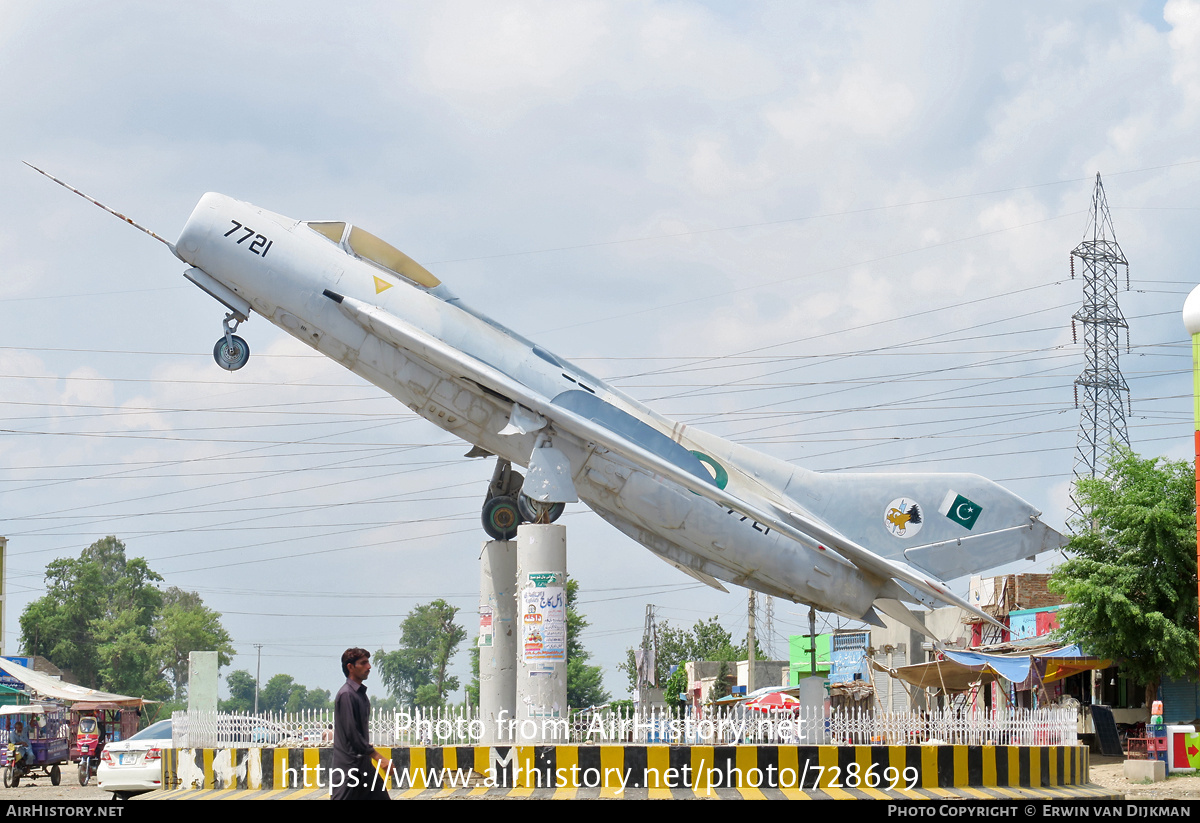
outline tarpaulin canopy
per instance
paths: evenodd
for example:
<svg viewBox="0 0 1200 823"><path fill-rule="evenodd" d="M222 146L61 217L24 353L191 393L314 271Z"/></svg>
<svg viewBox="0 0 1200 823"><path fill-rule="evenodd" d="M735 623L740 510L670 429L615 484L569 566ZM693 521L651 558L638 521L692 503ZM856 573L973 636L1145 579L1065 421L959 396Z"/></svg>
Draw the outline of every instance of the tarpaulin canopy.
<svg viewBox="0 0 1200 823"><path fill-rule="evenodd" d="M799 699L782 691L774 691L747 701L744 705L749 709L765 713L782 713L795 714L799 709L801 704Z"/></svg>
<svg viewBox="0 0 1200 823"><path fill-rule="evenodd" d="M773 693L787 693L793 696L798 695L799 688L795 686L772 686L760 688L749 694L733 694L711 701L715 705L742 704Z"/></svg>
<svg viewBox="0 0 1200 823"><path fill-rule="evenodd" d="M129 708L141 707L145 701L141 698L108 693L68 683L28 668L12 661L0 658L0 669L23 683L30 689L45 697L69 703L81 701L110 703Z"/></svg>
<svg viewBox="0 0 1200 823"><path fill-rule="evenodd" d="M51 704L32 703L23 705L9 705L0 707L0 716L13 715L43 714L61 710L62 706Z"/></svg>
<svg viewBox="0 0 1200 823"><path fill-rule="evenodd" d="M1028 654L1000 654L971 651L944 650L942 660L890 669L872 661L874 667L895 677L923 688L942 688L948 691L963 691L979 683L989 683L1002 678L1023 690L1033 688L1040 684L1050 683L1087 670L1107 668L1112 665L1111 660L1084 655L1077 644Z"/></svg>

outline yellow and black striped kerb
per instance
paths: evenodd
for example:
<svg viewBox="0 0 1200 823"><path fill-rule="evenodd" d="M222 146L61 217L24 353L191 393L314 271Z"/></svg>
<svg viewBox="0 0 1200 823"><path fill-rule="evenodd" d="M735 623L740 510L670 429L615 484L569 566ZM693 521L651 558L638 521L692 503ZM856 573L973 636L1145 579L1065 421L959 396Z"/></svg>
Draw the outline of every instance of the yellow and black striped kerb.
<svg viewBox="0 0 1200 823"><path fill-rule="evenodd" d="M410 747L379 750L393 760L398 778L389 781L388 789L408 791L476 789L503 790L647 790L653 793L774 790L786 790L830 796L913 797L913 793L970 788L1020 789L1088 786L1088 749L1083 746L791 746L769 745L711 746L597 745ZM316 794L327 794L332 751L328 748L167 749L162 760L164 788L177 791L216 790L311 790Z"/></svg>

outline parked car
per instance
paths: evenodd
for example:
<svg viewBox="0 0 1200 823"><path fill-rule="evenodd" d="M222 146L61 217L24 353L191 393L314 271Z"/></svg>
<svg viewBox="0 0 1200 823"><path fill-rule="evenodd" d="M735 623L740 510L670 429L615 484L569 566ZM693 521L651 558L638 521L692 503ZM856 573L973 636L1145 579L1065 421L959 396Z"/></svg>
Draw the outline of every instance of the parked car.
<svg viewBox="0 0 1200 823"><path fill-rule="evenodd" d="M130 795L162 788L161 761L162 751L172 746L172 721L167 719L158 722L122 741L110 742L104 749L97 772L97 784L101 790L113 792L115 799L127 799Z"/></svg>
<svg viewBox="0 0 1200 823"><path fill-rule="evenodd" d="M217 739L221 745L264 746L286 745L294 740L298 741L300 735L282 724L251 715L220 715L217 720Z"/></svg>

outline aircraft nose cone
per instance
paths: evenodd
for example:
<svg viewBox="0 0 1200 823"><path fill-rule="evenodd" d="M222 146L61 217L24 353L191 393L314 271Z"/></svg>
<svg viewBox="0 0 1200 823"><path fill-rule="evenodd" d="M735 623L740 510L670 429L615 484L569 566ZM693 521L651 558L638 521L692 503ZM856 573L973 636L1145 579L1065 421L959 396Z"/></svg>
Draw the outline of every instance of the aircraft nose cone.
<svg viewBox="0 0 1200 823"><path fill-rule="evenodd" d="M209 236L213 222L216 218L220 202L227 199L222 195L210 192L205 194L200 200L185 224L175 245L177 255L193 266L204 267L196 257L198 251L202 248Z"/></svg>

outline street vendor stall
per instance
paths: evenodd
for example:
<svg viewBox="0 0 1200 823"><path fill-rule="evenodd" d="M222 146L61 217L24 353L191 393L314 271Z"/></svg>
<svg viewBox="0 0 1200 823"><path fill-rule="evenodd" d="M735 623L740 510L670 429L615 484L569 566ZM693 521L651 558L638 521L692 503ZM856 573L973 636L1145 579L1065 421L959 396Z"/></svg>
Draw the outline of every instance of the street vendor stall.
<svg viewBox="0 0 1200 823"><path fill-rule="evenodd" d="M146 702L141 698L109 693L65 682L59 679L31 669L13 661L0 658L0 670L24 684L27 690L64 708L63 735L67 748L67 755L63 760L77 761L80 756L77 739L78 722L85 717L95 717L107 743L126 739L137 732L142 708Z"/></svg>
<svg viewBox="0 0 1200 823"><path fill-rule="evenodd" d="M1084 671L1108 667L1112 661L1083 654L1077 644L1054 648L1046 648L1024 653L990 653L979 651L942 650L939 660L890 669L872 660L873 667L894 677L922 688L935 689L948 694L962 692L979 685L999 680L1006 681L1018 690L1032 690Z"/></svg>

